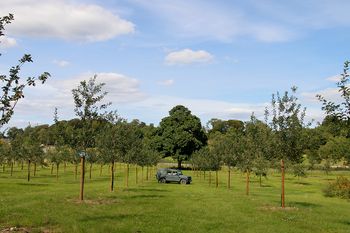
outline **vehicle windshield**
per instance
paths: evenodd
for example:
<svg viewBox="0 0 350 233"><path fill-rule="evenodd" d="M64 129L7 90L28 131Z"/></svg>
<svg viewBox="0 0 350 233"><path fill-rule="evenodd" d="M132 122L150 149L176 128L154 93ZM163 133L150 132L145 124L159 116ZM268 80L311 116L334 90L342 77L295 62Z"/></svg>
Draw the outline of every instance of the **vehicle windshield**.
<svg viewBox="0 0 350 233"><path fill-rule="evenodd" d="M183 175L181 171L176 172L179 174L177 175Z"/></svg>

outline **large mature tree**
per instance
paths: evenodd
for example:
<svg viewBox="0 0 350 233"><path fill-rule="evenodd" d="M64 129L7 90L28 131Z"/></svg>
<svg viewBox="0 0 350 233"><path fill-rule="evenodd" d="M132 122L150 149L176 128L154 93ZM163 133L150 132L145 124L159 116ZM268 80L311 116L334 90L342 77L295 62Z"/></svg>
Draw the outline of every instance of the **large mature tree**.
<svg viewBox="0 0 350 233"><path fill-rule="evenodd" d="M203 146L207 144L207 138L205 133L203 129L199 118L192 114L190 110L185 107L181 105L177 105L169 111L169 115L161 120L160 125L158 129L157 146L158 150L165 156L171 156L178 161L178 168L181 168L182 161L188 160L191 156L193 152L199 149Z"/></svg>
<svg viewBox="0 0 350 233"><path fill-rule="evenodd" d="M212 118L207 124L207 129L209 134L216 133L214 132L219 132L224 134L228 132L230 130L234 130L238 132L243 132L244 128L244 122L243 122L239 120L221 120L216 118Z"/></svg>
<svg viewBox="0 0 350 233"><path fill-rule="evenodd" d="M105 84L103 83L97 83L96 81L97 75L87 81L81 81L78 87L72 90L75 106L74 110L76 114L81 120L81 125L80 132L77 139L76 149L78 149L81 156L81 163L82 167L81 178L81 183L80 200L83 200L84 187L85 173L85 156L87 153L87 148L94 147L94 140L96 131L94 126L99 118L100 120L101 112L106 109L110 103L104 104L99 104L108 93L101 90Z"/></svg>
<svg viewBox="0 0 350 233"><path fill-rule="evenodd" d="M21 78L19 73L22 67L25 63L33 62L32 58L30 54L24 54L22 58L19 60L18 64L12 67L9 71L9 75L4 75L0 74L1 89L0 106L0 127L7 123L10 119L14 112L14 109L19 100L24 97L24 90L26 86L35 86L37 82L44 83L50 76L49 72L45 72L37 77L28 77L25 79ZM13 13L8 15L9 16L0 17L0 37L4 36L4 30L6 24L10 24L14 19Z"/></svg>
<svg viewBox="0 0 350 233"><path fill-rule="evenodd" d="M326 160L326 164L330 164L332 162L334 163L340 161L340 160L344 160L350 163L350 139L345 137L333 137L328 140L326 144L321 146L319 149L319 153L322 159Z"/></svg>

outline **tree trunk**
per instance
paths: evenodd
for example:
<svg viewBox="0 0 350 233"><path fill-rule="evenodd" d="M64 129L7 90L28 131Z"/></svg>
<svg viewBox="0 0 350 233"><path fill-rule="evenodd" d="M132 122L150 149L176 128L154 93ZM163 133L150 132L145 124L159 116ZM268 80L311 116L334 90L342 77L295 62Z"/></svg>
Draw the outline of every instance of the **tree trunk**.
<svg viewBox="0 0 350 233"><path fill-rule="evenodd" d="M92 163L90 163L89 174L89 178L91 181L92 175Z"/></svg>
<svg viewBox="0 0 350 233"><path fill-rule="evenodd" d="M147 165L146 170L146 179L148 182L148 173L149 167Z"/></svg>
<svg viewBox="0 0 350 233"><path fill-rule="evenodd" d="M228 167L228 189L232 188L231 187L231 169L229 165Z"/></svg>
<svg viewBox="0 0 350 233"><path fill-rule="evenodd" d="M59 165L59 163L57 163L56 166L56 180L58 181Z"/></svg>
<svg viewBox="0 0 350 233"><path fill-rule="evenodd" d="M136 184L138 184L138 168L139 167L135 166L135 172Z"/></svg>
<svg viewBox="0 0 350 233"><path fill-rule="evenodd" d="M53 162L52 164L51 169L51 176L53 174L54 166Z"/></svg>
<svg viewBox="0 0 350 233"><path fill-rule="evenodd" d="M281 159L281 171L282 175L281 173L282 178L281 183L281 207L284 208L285 208L285 172L284 161L285 160Z"/></svg>
<svg viewBox="0 0 350 233"><path fill-rule="evenodd" d="M28 160L28 170L27 179L28 183L30 180L30 166L31 162L32 161Z"/></svg>
<svg viewBox="0 0 350 233"><path fill-rule="evenodd" d="M211 171L209 171L209 186L211 186Z"/></svg>
<svg viewBox="0 0 350 233"><path fill-rule="evenodd" d="M114 190L114 161L112 162L110 168L111 166L111 178L110 191L113 192Z"/></svg>
<svg viewBox="0 0 350 233"><path fill-rule="evenodd" d="M110 174L111 169L111 165L108 165L108 174ZM114 167L114 164L113 165Z"/></svg>
<svg viewBox="0 0 350 233"><path fill-rule="evenodd" d="M181 166L182 160L178 159L178 169L181 169Z"/></svg>
<svg viewBox="0 0 350 233"><path fill-rule="evenodd" d="M126 168L126 186L128 189L129 185L129 163L127 163Z"/></svg>
<svg viewBox="0 0 350 233"><path fill-rule="evenodd" d="M81 174L80 189L80 201L83 201L84 197L84 188L85 172L85 156L82 156L81 159Z"/></svg>
<svg viewBox="0 0 350 233"><path fill-rule="evenodd" d="M34 171L33 175L35 178L37 169L36 162L34 162L34 163Z"/></svg>
<svg viewBox="0 0 350 233"><path fill-rule="evenodd" d="M11 161L11 167L10 176L14 175L13 174L13 169L14 163L15 162Z"/></svg>
<svg viewBox="0 0 350 233"><path fill-rule="evenodd" d="M5 163L3 163L3 172L5 172Z"/></svg>
<svg viewBox="0 0 350 233"><path fill-rule="evenodd" d="M260 173L259 178L259 184L261 188L262 186L262 178L261 180L262 176Z"/></svg>
<svg viewBox="0 0 350 233"><path fill-rule="evenodd" d="M77 180L78 166L77 162L75 165L75 180Z"/></svg>
<svg viewBox="0 0 350 233"><path fill-rule="evenodd" d="M101 164L100 167L100 176L102 176L103 164Z"/></svg>
<svg viewBox="0 0 350 233"><path fill-rule="evenodd" d="M216 170L216 188L218 188L218 170Z"/></svg>
<svg viewBox="0 0 350 233"><path fill-rule="evenodd" d="M206 171L205 170L203 171L204 181L206 178Z"/></svg>
<svg viewBox="0 0 350 233"><path fill-rule="evenodd" d="M22 159L21 164L21 169L23 172L24 167L24 163Z"/></svg>
<svg viewBox="0 0 350 233"><path fill-rule="evenodd" d="M66 162L64 162L64 174L66 171Z"/></svg>
<svg viewBox="0 0 350 233"><path fill-rule="evenodd" d="M141 183L143 184L144 179L143 175L144 171L144 167L142 165L141 170Z"/></svg>
<svg viewBox="0 0 350 233"><path fill-rule="evenodd" d="M247 169L246 172L246 195L249 195L249 189L250 175L249 169Z"/></svg>

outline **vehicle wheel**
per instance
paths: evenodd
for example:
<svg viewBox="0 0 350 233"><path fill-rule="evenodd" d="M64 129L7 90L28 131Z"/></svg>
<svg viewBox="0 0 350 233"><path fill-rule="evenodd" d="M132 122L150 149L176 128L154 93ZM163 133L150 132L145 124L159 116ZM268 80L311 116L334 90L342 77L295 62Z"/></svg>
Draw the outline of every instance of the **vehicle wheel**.
<svg viewBox="0 0 350 233"><path fill-rule="evenodd" d="M166 183L166 179L165 178L161 178L160 181L160 183Z"/></svg>
<svg viewBox="0 0 350 233"><path fill-rule="evenodd" d="M187 180L183 179L179 182L182 184L186 185L187 184Z"/></svg>

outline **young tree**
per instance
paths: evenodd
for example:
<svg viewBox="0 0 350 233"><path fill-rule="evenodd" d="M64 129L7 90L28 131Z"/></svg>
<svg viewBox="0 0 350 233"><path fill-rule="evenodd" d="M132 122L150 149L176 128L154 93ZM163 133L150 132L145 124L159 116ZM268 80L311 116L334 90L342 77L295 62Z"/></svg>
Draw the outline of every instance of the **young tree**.
<svg viewBox="0 0 350 233"><path fill-rule="evenodd" d="M33 62L32 58L30 54L25 54L19 61L17 65L13 66L9 71L9 75L1 75L0 73L1 91L2 91L0 99L0 127L7 123L11 118L14 112L14 109L19 100L24 97L24 89L28 86L35 86L37 82L41 82L43 84L50 76L49 72L45 72L37 77L26 77L25 81L21 78L19 74L23 65L29 62ZM13 13L6 16L0 17L0 37L4 35L5 24L10 24L14 19Z"/></svg>
<svg viewBox="0 0 350 233"><path fill-rule="evenodd" d="M27 160L28 164L28 173L27 178L28 182L30 181L31 169L31 165L33 162L34 166L34 172L36 169L36 165L37 163L41 163L43 160L43 156L44 154L43 149L39 141L37 140L38 136L36 133L35 128L28 126L25 130L23 136L23 140L22 153L23 157Z"/></svg>
<svg viewBox="0 0 350 233"><path fill-rule="evenodd" d="M88 163L90 164L89 167L89 177L90 181L92 177L92 168L93 164L97 162L99 158L99 150L98 152L97 148L87 148L87 158L86 158Z"/></svg>
<svg viewBox="0 0 350 233"><path fill-rule="evenodd" d="M270 165L269 160L271 160L273 156L272 147L271 134L271 130L266 123L259 120L252 114L250 121L246 122L245 133L246 133L246 137L249 143L246 149L252 151L252 157L249 158L253 160L250 164L252 167L252 172L253 170L258 177L259 175L259 183L261 187L261 177L264 176L266 177L269 166Z"/></svg>
<svg viewBox="0 0 350 233"><path fill-rule="evenodd" d="M272 129L273 144L272 145L273 150L272 151L276 159L281 159L282 181L282 191L281 206L285 208L284 189L284 160L288 160L294 163L298 163L302 162L302 156L303 152L306 147L306 141L303 132L303 128L308 125L304 123L306 108L302 108L300 103L298 103L298 99L295 95L297 88L292 86L291 91L291 95L286 91L282 97L277 91L277 95L272 95L271 109L266 109L265 114L266 122L270 121L269 125Z"/></svg>
<svg viewBox="0 0 350 233"><path fill-rule="evenodd" d="M214 148L214 151L211 151L209 146L204 146L206 147L203 147L199 150L194 152L192 158L191 156L191 161L192 165L196 167L197 170L202 171L209 171L209 187L211 184L211 171L215 171L216 175L215 183L216 189L218 186L219 180L218 176L218 172L221 168L221 163L222 157L221 159L221 154L217 154Z"/></svg>
<svg viewBox="0 0 350 233"><path fill-rule="evenodd" d="M161 120L160 125L158 129L158 135L157 139L158 143L157 148L164 156L171 156L178 161L178 167L180 170L182 161L189 160L193 152L199 149L207 144L207 138L200 121L199 118L191 114L191 111L182 105L178 105L173 108L169 111L169 115Z"/></svg>
<svg viewBox="0 0 350 233"><path fill-rule="evenodd" d="M49 148L47 152L47 156L50 160L52 164L52 168L53 170L53 165L57 166L56 167L56 180L58 180L59 169L59 165L62 163L63 159L63 157L59 147L51 147L53 148Z"/></svg>
<svg viewBox="0 0 350 233"><path fill-rule="evenodd" d="M10 141L11 147L11 153L16 161L21 162L21 170L23 170L23 165L25 158L24 160L23 151L23 136L24 132L23 129L19 129L15 127L14 127L7 129L7 137Z"/></svg>
<svg viewBox="0 0 350 233"><path fill-rule="evenodd" d="M103 133L98 135L96 141L97 147L100 152L101 156L101 160L105 163L109 163L110 165L111 174L110 191L114 191L115 169L115 163L120 159L119 152L119 146L116 140L120 140L118 133L119 133L119 128L118 124L121 120L116 112L111 112L105 116L106 122L103 127Z"/></svg>
<svg viewBox="0 0 350 233"><path fill-rule="evenodd" d="M2 139L0 139L0 165L2 165L3 169L2 168L3 172L5 172L5 168L6 164L11 163L11 166L12 164L12 156L11 145ZM12 165L11 167L11 177L12 175L12 171L13 167Z"/></svg>
<svg viewBox="0 0 350 233"><path fill-rule="evenodd" d="M96 75L87 81L85 80L80 82L79 86L75 89L72 90L75 106L74 110L77 116L80 118L82 126L79 137L77 139L77 148L80 152L81 160L81 177L80 200L83 200L84 191L85 169L85 156L87 153L87 148L94 147L94 137L95 133L93 125L94 120L100 119L101 111L106 109L110 103L104 104L99 104L107 94L107 92L102 92L102 89L105 84L103 83L96 83Z"/></svg>
<svg viewBox="0 0 350 233"><path fill-rule="evenodd" d="M242 141L243 133L239 130L234 129L230 129L226 134L216 133L211 135L211 137L209 145L213 154L217 154L228 168L228 182L227 186L229 190L231 187L231 169L237 165L242 159L244 149Z"/></svg>
<svg viewBox="0 0 350 233"><path fill-rule="evenodd" d="M125 184L127 188L129 185L129 178L130 164L136 164L137 158L142 151L142 145L143 133L138 122L134 121L128 124L126 121L120 121L117 125L117 138L115 139L118 150L118 154L119 154L122 162L126 163L125 176Z"/></svg>

